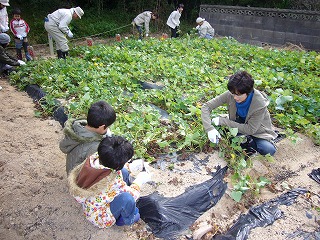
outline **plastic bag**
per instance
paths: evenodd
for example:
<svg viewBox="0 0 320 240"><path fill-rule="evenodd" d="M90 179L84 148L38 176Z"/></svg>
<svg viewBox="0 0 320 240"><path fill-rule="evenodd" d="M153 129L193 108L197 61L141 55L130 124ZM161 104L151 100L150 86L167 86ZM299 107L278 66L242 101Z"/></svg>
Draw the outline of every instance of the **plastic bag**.
<svg viewBox="0 0 320 240"><path fill-rule="evenodd" d="M223 180L227 167L222 168L218 167L217 171L214 173L212 178L200 184L190 187L182 194L176 197L168 198L155 193L140 198L137 203L141 219L147 223L156 237L168 239L172 239L193 224L197 218L216 204L224 194L227 187L227 185Z"/></svg>
<svg viewBox="0 0 320 240"><path fill-rule="evenodd" d="M309 177L315 181L320 184L320 168L316 169L314 169L311 171L312 172L308 174Z"/></svg>
<svg viewBox="0 0 320 240"><path fill-rule="evenodd" d="M282 217L283 213L278 207L280 205L284 205L288 206L294 203L294 202L299 195L307 192L307 190L302 188L297 188L281 195L278 197L260 205L255 207L250 208L248 213L241 215L237 221L225 234L216 236L212 239L217 240L244 240L248 238L251 229L258 227L264 227L272 224L276 220Z"/></svg>

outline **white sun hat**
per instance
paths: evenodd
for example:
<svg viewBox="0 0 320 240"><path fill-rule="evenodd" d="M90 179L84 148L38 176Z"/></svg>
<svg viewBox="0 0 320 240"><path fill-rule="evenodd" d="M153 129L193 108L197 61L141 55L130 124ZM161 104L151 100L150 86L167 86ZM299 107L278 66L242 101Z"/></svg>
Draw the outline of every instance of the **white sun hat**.
<svg viewBox="0 0 320 240"><path fill-rule="evenodd" d="M0 3L5 6L10 6L9 1L10 0L0 0Z"/></svg>
<svg viewBox="0 0 320 240"><path fill-rule="evenodd" d="M84 11L79 7L75 7L77 8L74 8L75 13L77 14L80 19L82 19L80 18L84 15Z"/></svg>
<svg viewBox="0 0 320 240"><path fill-rule="evenodd" d="M198 17L196 20L196 23L200 23L206 20L205 19L205 18Z"/></svg>

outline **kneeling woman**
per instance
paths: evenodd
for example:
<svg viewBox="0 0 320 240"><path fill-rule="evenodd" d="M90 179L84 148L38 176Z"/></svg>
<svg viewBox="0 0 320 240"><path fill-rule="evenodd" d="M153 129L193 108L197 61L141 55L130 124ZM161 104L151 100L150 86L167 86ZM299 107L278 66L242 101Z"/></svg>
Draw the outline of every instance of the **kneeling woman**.
<svg viewBox="0 0 320 240"><path fill-rule="evenodd" d="M269 154L272 155L277 151L272 141L278 136L273 129L270 114L267 108L269 104L269 100L265 94L254 88L254 81L251 75L245 71L241 71L231 76L227 86L229 90L205 103L202 108L202 123L210 141L216 143L221 136L212 124L231 127L232 128L238 128L239 133L246 135L249 140L249 147L263 155ZM229 116L229 118L217 117L211 120L211 111L222 105L227 105Z"/></svg>

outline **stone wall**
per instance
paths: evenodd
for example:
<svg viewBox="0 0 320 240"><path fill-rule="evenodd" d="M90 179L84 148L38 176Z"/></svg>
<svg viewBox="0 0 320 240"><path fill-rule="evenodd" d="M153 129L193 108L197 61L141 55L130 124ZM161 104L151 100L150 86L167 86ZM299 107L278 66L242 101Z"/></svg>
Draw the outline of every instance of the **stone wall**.
<svg viewBox="0 0 320 240"><path fill-rule="evenodd" d="M276 45L283 45L289 42L303 47L310 50L320 50L320 12L282 9L255 8L247 7L226 6L216 5L201 5L199 15L207 20L212 26L217 34L221 36L231 36L240 41L243 42L260 45L266 43Z"/></svg>

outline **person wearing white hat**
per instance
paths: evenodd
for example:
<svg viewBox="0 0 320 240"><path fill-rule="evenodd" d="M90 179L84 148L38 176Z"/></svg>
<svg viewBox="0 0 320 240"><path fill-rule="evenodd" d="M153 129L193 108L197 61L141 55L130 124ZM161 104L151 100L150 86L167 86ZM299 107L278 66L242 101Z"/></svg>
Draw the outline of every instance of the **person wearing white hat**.
<svg viewBox="0 0 320 240"><path fill-rule="evenodd" d="M209 22L208 22L203 18L199 17L196 19L196 23L199 25L195 28L199 31L198 32L200 38L212 39L214 36L215 32L213 28L212 27Z"/></svg>
<svg viewBox="0 0 320 240"><path fill-rule="evenodd" d="M45 23L44 25L46 30L50 35L52 37L56 44L56 49L58 56L58 58L63 58L65 59L68 54L69 49L68 45L68 41L66 37L66 34L69 38L73 38L73 34L68 26L70 23L72 19L82 19L80 18L84 15L84 11L79 7L75 7L77 8L65 9L59 9L52 13L48 15L45 19Z"/></svg>
<svg viewBox="0 0 320 240"><path fill-rule="evenodd" d="M9 21L6 7L9 6L10 6L9 1L10 0L0 0L0 28L1 32L7 32L9 29L9 24L8 26Z"/></svg>

